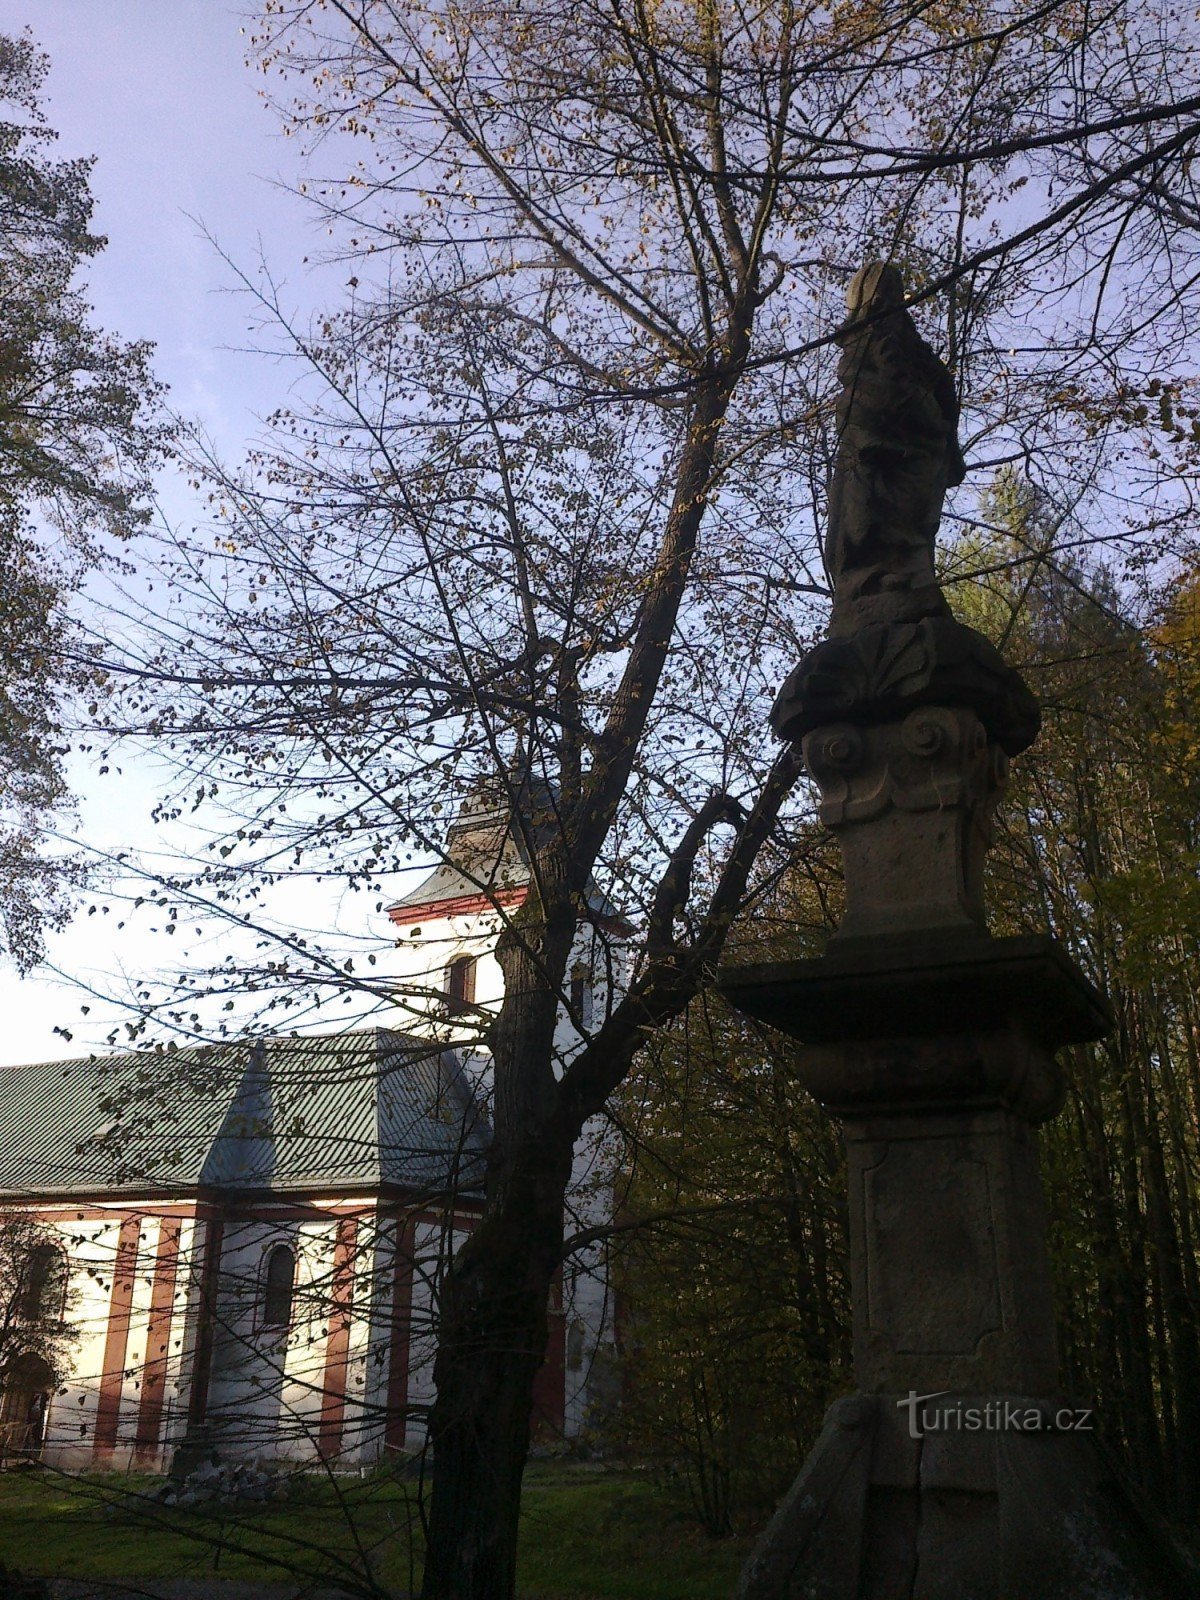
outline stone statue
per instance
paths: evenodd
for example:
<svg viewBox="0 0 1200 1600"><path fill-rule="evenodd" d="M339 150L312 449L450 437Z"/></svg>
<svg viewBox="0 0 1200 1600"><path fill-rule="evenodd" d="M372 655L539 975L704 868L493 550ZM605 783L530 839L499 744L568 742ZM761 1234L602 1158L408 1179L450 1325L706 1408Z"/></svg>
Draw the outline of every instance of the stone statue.
<svg viewBox="0 0 1200 1600"><path fill-rule="evenodd" d="M946 489L963 481L965 466L957 439L959 407L950 373L916 329L905 307L902 276L895 268L875 260L856 273L848 293L848 317L835 336L843 352L837 372L843 388L837 404L838 450L830 500L826 563L835 588L830 638L843 637L872 622L907 622L950 613L935 579L934 545Z"/></svg>
<svg viewBox="0 0 1200 1600"><path fill-rule="evenodd" d="M1040 728L1040 708L1026 685L984 636L954 618L935 576L935 543L946 489L963 481L966 467L957 440L959 406L950 372L920 336L904 304L903 282L897 269L875 260L856 273L848 293L848 316L834 336L840 346L837 455L830 495L826 561L835 592L827 637L806 653L781 689L770 719L777 736L794 742L831 723L869 726L902 719L923 706L970 708L1007 755L1016 755L1031 743Z"/></svg>

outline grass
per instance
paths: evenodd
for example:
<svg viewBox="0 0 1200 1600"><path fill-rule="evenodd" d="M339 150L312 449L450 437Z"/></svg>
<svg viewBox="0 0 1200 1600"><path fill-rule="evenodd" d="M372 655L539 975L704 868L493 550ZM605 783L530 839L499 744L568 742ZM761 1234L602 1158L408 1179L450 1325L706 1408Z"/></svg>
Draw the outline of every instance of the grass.
<svg viewBox="0 0 1200 1600"><path fill-rule="evenodd" d="M415 1486L388 1477L340 1482L310 1476L295 1480L289 1500L264 1506L164 1508L151 1499L161 1480L108 1477L67 1478L43 1472L10 1472L0 1476L0 1557L11 1570L43 1576L140 1580L208 1575L279 1583L293 1574L362 1594L407 1589L419 1579L420 1539ZM746 1539L715 1542L706 1537L667 1494L637 1474L562 1464L543 1464L528 1472L522 1510L519 1595L530 1600L725 1600L748 1546Z"/></svg>

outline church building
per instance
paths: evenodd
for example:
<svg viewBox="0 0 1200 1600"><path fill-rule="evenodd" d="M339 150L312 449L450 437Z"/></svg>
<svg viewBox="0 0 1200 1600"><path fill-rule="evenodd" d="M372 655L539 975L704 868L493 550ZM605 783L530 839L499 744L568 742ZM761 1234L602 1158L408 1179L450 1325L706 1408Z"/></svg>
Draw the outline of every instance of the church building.
<svg viewBox="0 0 1200 1600"><path fill-rule="evenodd" d="M462 807L439 867L387 912L395 931L395 1004L382 1027L0 1069L0 1230L29 1215L45 1225L20 1296L20 1316L62 1321L71 1332L63 1373L32 1351L1 1363L0 1455L34 1451L59 1468L166 1470L207 1459L356 1469L420 1450L433 1391L437 1287L449 1258L479 1216L489 1135L490 1066L479 1027L504 993L494 947L504 919L529 893L528 853L500 812L475 799ZM601 1246L567 1261L551 1295L551 1342L535 1391L535 1431L546 1441L575 1439L611 1378L613 1318ZM558 1048L564 1063L616 991L625 923L598 895L582 920L560 1012ZM588 1129L578 1145L565 1231L593 1228L613 1215L613 1171L602 1125Z"/></svg>

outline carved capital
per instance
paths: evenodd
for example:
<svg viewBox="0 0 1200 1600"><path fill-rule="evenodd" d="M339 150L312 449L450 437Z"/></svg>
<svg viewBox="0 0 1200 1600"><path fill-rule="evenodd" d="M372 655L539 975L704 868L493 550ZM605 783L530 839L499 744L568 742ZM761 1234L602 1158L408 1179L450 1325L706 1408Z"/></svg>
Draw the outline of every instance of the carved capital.
<svg viewBox="0 0 1200 1600"><path fill-rule="evenodd" d="M992 815L1008 779L1008 757L974 712L961 706L921 706L902 719L868 728L843 722L809 732L803 743L806 764L821 792L820 819L840 839L845 867L847 910L837 937L843 939L906 930L985 926L981 872L992 834Z"/></svg>
<svg viewBox="0 0 1200 1600"><path fill-rule="evenodd" d="M1012 757L1028 747L1036 737L1041 722L1037 703L1022 679L981 634L945 615L916 621L866 625L849 637L829 638L810 650L784 684L772 713L772 726L780 738L795 740L829 725L850 722L862 727L893 721L922 706L960 706L976 712L991 738Z"/></svg>

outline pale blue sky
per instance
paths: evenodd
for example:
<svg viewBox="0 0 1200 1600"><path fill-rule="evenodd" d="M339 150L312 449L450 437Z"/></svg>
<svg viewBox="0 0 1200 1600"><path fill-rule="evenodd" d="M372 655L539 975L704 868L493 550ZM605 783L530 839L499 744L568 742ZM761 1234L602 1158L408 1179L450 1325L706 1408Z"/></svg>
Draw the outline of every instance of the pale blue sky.
<svg viewBox="0 0 1200 1600"><path fill-rule="evenodd" d="M90 269L90 296L100 325L127 338L150 338L157 345L156 368L179 411L199 421L225 453L236 457L260 416L282 400L285 375L273 363L247 353L247 306L232 289L232 272L202 235L206 228L233 260L251 270L263 250L293 303L303 308L331 286L302 261L321 244L303 208L283 187L298 175L303 155L259 96L263 78L245 66L245 11L216 0L0 0L0 29L12 33L28 27L51 60L46 110L62 156L94 154L95 226L109 237L109 247ZM119 1012L40 973L23 980L0 968L0 1064L62 1057L99 1047ZM106 991L169 957L162 940L151 935L147 918L116 932L117 913L88 917L85 908L70 930L52 940L51 959L57 966ZM83 836L103 850L158 844L148 817L154 798L153 775L135 764L106 777L78 763L72 777L80 796ZM187 490L177 481L163 479L162 504L171 518L188 516ZM70 1044L52 1032L56 1024L73 1030Z"/></svg>
<svg viewBox="0 0 1200 1600"><path fill-rule="evenodd" d="M178 409L200 418L231 449L243 439L251 412L269 410L277 397L278 373L237 350L246 340L245 308L228 291L231 274L201 234L205 226L235 260L252 265L260 242L301 299L306 291L299 264L314 240L302 208L280 187L299 172L300 151L259 96L263 78L244 66L243 10L216 0L44 0L41 5L0 0L0 17L7 29L29 26L51 60L47 111L63 154L94 154L95 221L110 243L89 274L99 322L130 337L149 337L158 345L158 368Z"/></svg>

